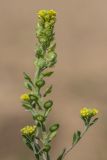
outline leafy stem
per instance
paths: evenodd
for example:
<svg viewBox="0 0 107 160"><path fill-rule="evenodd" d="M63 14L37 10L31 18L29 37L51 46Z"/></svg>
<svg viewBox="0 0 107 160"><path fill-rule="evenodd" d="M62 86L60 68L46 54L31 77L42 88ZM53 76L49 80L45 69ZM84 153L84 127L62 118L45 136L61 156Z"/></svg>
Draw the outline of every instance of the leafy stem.
<svg viewBox="0 0 107 160"><path fill-rule="evenodd" d="M38 41L37 45L36 54L35 55L36 59L34 63L36 70L33 81L28 74L24 73L24 77L25 81L24 83L25 87L29 90L29 92L22 95L21 94L22 105L26 110L30 111L31 114L34 121L34 125L28 125L21 129L22 139L23 137L24 142L33 152L35 156L36 160L51 160L50 156L51 144L52 141L57 134L57 132L59 128L59 124L57 123L52 124L49 126L46 125L46 120L47 122L48 115L52 109L53 105L53 101L50 99L44 99L52 92L53 86L51 85L50 84L44 92L42 90L46 83L45 77L46 78L50 77L53 73L54 72L49 70L56 64L57 60L56 48L56 44L54 40L55 38L54 27L56 20L56 12L53 10L40 10L38 13L38 21L36 29L36 34ZM95 123L98 118L92 119L98 112L98 110L96 109L83 108L80 112L81 118L83 121L85 125L83 132L82 132L78 130L78 131L74 133L73 138L72 146L67 149L66 151L65 147L57 160L62 160L76 145L83 137L89 128L91 126Z"/></svg>
<svg viewBox="0 0 107 160"><path fill-rule="evenodd" d="M76 145L83 137L89 128L89 125L88 125L86 126L85 126L83 131L80 136L81 137L78 137L76 141L74 141L76 142L72 144L72 146L67 149L63 156L63 160L65 156L70 152L71 152L71 151Z"/></svg>

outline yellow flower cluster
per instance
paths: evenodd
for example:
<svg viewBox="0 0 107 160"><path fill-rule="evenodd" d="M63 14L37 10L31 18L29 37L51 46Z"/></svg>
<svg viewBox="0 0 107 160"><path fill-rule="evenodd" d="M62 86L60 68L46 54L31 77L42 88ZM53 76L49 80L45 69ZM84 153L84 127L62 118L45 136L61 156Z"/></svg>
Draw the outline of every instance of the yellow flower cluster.
<svg viewBox="0 0 107 160"><path fill-rule="evenodd" d="M29 95L25 93L26 94L21 95L20 99L25 101L29 101L30 99Z"/></svg>
<svg viewBox="0 0 107 160"><path fill-rule="evenodd" d="M80 113L81 117L86 118L95 116L98 112L98 110L94 108L95 109L86 108L84 108L80 110Z"/></svg>
<svg viewBox="0 0 107 160"><path fill-rule="evenodd" d="M22 135L32 135L36 130L36 126L35 125L33 126L26 126L23 128L21 130Z"/></svg>
<svg viewBox="0 0 107 160"><path fill-rule="evenodd" d="M41 17L45 19L46 20L48 20L55 19L56 15L56 11L52 10L39 10L38 13L39 18L41 18Z"/></svg>

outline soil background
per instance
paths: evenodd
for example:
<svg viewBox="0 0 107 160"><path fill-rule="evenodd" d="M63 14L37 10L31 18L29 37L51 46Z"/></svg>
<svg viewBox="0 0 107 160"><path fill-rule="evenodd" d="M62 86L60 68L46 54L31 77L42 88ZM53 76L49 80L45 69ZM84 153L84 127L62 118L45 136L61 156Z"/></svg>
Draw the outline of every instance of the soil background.
<svg viewBox="0 0 107 160"><path fill-rule="evenodd" d="M83 107L97 107L100 111L99 117L100 118L96 125L92 127L81 142L76 147L70 155L66 157L66 160L106 160L107 158L107 83L107 0L30 0L0 0L0 159L5 160L33 160L34 158L30 150L25 147L22 141L20 133L20 129L27 124L32 124L31 115L21 107L20 96L25 90L23 86L23 71L30 73L32 77L34 73L34 49L37 41L35 37L35 25L37 21L37 17L36 12L40 9L55 9L57 12L57 22L55 27L58 58L58 63L53 69L56 73L48 80L48 84L52 83L54 87L53 94L50 98L54 99L54 107L48 119L48 125L58 121L61 125L60 129L56 138L53 142L52 155L52 159L55 160L57 155L62 150L65 145L67 147L71 144L73 132L79 128L82 129L82 122L79 116L79 110Z"/></svg>

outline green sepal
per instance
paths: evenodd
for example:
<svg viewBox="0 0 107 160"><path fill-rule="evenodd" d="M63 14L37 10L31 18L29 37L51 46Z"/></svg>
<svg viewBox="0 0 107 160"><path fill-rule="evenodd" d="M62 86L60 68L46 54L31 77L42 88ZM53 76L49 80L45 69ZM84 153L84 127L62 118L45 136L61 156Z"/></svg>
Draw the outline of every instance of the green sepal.
<svg viewBox="0 0 107 160"><path fill-rule="evenodd" d="M45 92L43 96L45 97L50 93L52 92L52 85L48 88L47 89Z"/></svg>

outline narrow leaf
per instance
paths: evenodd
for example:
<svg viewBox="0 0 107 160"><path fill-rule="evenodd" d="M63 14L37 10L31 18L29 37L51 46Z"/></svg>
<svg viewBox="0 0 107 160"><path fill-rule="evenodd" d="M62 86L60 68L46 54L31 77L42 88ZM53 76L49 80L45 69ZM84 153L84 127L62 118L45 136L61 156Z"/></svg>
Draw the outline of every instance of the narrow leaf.
<svg viewBox="0 0 107 160"><path fill-rule="evenodd" d="M30 82L24 82L25 87L30 90L32 90L32 86Z"/></svg>
<svg viewBox="0 0 107 160"><path fill-rule="evenodd" d="M55 72L51 71L49 72L47 72L43 73L44 78L45 77L49 77Z"/></svg>
<svg viewBox="0 0 107 160"><path fill-rule="evenodd" d="M29 104L22 104L23 107L28 110L32 108L31 107Z"/></svg>
<svg viewBox="0 0 107 160"><path fill-rule="evenodd" d="M63 157L65 153L66 149L65 147L62 152L57 159L58 160L62 160Z"/></svg>
<svg viewBox="0 0 107 160"><path fill-rule="evenodd" d="M91 127L94 123L97 123L95 122L99 119L97 118L95 118L90 124Z"/></svg>
<svg viewBox="0 0 107 160"><path fill-rule="evenodd" d="M24 78L29 81L29 82L33 84L33 83L29 75L24 72L23 75L24 73Z"/></svg>
<svg viewBox="0 0 107 160"><path fill-rule="evenodd" d="M22 139L23 137L23 141L27 146L28 148L29 146L29 149L33 150L32 145L31 147L31 142L30 141L27 137L23 136Z"/></svg>
<svg viewBox="0 0 107 160"><path fill-rule="evenodd" d="M99 119L97 118L95 118L92 122L96 123L95 122Z"/></svg>
<svg viewBox="0 0 107 160"><path fill-rule="evenodd" d="M46 110L45 115L45 117L47 117L49 113L52 109L53 108L48 108L50 109Z"/></svg>
<svg viewBox="0 0 107 160"><path fill-rule="evenodd" d="M43 96L46 97L48 94L52 92L52 84L46 91Z"/></svg>
<svg viewBox="0 0 107 160"><path fill-rule="evenodd" d="M51 132L49 135L47 140L50 142L51 140L52 142L52 139L56 136L57 132L58 131L53 131L55 132Z"/></svg>
<svg viewBox="0 0 107 160"><path fill-rule="evenodd" d="M78 129L77 134L77 142L81 137L81 133Z"/></svg>
<svg viewBox="0 0 107 160"><path fill-rule="evenodd" d="M72 144L76 144L75 143L77 139L76 133L73 134Z"/></svg>

